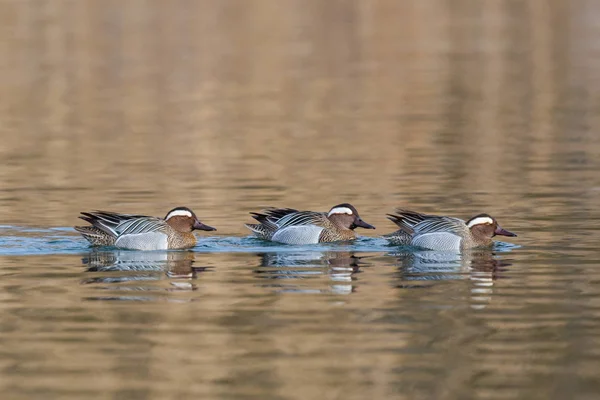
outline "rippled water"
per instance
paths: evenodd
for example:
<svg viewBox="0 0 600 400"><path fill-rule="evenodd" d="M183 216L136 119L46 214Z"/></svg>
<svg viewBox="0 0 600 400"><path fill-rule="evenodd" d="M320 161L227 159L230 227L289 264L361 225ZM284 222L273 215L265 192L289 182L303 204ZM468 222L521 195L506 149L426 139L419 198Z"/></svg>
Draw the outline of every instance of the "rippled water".
<svg viewBox="0 0 600 400"><path fill-rule="evenodd" d="M0 310L0 392L3 398L55 398L392 399L595 399L600 391L600 134L600 55L598 45L600 6L591 1L482 2L471 0L391 1L169 1L0 1ZM217 232L201 232L198 245L190 251L144 252L91 248L72 228L80 211L99 209L160 216L179 204L190 207ZM450 254L389 246L380 236L396 229L385 217L395 206L465 218L487 211L517 235L486 250ZM252 220L248 213L270 205L325 211L340 202L351 202L376 230L361 230L357 242L299 247L265 243L251 237L242 224Z"/></svg>

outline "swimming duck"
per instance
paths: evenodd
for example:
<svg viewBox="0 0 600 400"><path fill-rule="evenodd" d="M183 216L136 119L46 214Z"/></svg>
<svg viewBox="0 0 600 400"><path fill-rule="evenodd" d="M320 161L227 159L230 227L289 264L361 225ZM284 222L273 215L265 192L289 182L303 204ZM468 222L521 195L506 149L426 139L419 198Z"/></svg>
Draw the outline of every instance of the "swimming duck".
<svg viewBox="0 0 600 400"><path fill-rule="evenodd" d="M390 220L401 228L397 231L383 236L393 244L408 245L434 250L450 251L481 247L490 247L493 243L492 238L497 235L516 237L517 235L500 227L496 220L488 214L479 214L466 221L452 217L423 214L409 210L397 209L395 214L387 214Z"/></svg>
<svg viewBox="0 0 600 400"><path fill-rule="evenodd" d="M196 238L192 230L214 231L216 229L202 223L188 207L177 207L168 212L164 219L154 217L139 215L122 214L104 211L82 212L80 218L90 223L90 226L75 226L76 230L93 245L104 246L114 246L127 249L146 250L161 250L190 248L196 246Z"/></svg>
<svg viewBox="0 0 600 400"><path fill-rule="evenodd" d="M289 208L268 208L262 213L250 213L260 224L245 224L258 238L288 244L311 244L329 242L354 240L356 236L354 229L358 227L369 229L375 229L375 227L363 221L354 207L346 202L332 207L328 213L309 211L300 211Z"/></svg>

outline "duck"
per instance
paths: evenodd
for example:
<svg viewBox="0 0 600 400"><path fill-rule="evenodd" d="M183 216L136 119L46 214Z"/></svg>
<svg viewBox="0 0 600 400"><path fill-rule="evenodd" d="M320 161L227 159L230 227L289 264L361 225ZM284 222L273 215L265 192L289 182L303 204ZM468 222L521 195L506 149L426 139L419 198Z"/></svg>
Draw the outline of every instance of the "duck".
<svg viewBox="0 0 600 400"><path fill-rule="evenodd" d="M478 214L466 221L461 219L447 216L429 215L403 209L397 209L395 214L387 214L388 218L398 226L400 230L383 236L392 244L399 245L408 245L431 250L448 251L457 251L474 248L489 247L493 245L493 237L498 235L516 238L516 234L504 229L498 224L497 220L488 214Z"/></svg>
<svg viewBox="0 0 600 400"><path fill-rule="evenodd" d="M331 208L328 212L300 211L290 208L267 208L261 213L251 212L252 217L260 223L244 225L253 232L255 236L261 239L287 244L300 245L353 240L357 237L353 229L360 227L367 229L375 229L375 227L362 220L355 207L348 203L342 203Z"/></svg>
<svg viewBox="0 0 600 400"><path fill-rule="evenodd" d="M87 226L77 226L73 228L94 246L113 246L126 249L141 250L160 250L183 249L194 247L197 242L193 230L215 231L216 228L203 224L191 209L184 207L176 207L168 212L164 218L103 211L81 212L80 218L91 224Z"/></svg>

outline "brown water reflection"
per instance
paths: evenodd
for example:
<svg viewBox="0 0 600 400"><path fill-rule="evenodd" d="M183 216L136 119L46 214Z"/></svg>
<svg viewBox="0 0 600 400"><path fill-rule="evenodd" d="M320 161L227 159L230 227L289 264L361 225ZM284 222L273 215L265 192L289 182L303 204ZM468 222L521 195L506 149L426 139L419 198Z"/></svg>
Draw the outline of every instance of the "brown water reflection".
<svg viewBox="0 0 600 400"><path fill-rule="evenodd" d="M64 0L0 1L0 223L14 228L0 228L0 355L0 388L7 397L144 398L358 398L593 398L598 391L598 258L600 186L600 53L598 48L600 4L587 0L480 1L474 0L380 1L260 0L248 1ZM520 249L436 261L365 240L357 248L296 252L278 249L230 252L247 233L248 212L272 205L324 210L342 201L350 201L378 230L360 233L372 237L395 230L384 214L398 206L462 217L486 211L515 233ZM219 254L216 238L193 252L159 254L157 259L117 252L92 252L78 245L71 231L64 238L19 228L72 227L80 210L101 209L159 215L177 205L187 205L212 224L225 245ZM50 240L57 251L49 255L8 255L6 243L36 252Z"/></svg>

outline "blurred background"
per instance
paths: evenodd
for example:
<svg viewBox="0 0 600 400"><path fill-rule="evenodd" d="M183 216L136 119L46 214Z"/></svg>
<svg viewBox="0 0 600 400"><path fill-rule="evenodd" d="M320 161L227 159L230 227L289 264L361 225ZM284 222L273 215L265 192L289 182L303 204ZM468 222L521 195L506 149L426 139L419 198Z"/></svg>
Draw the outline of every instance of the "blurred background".
<svg viewBox="0 0 600 400"><path fill-rule="evenodd" d="M248 1L36 0L0 2L0 27L0 127L2 135L0 181L0 218L8 223L60 226L75 224L77 212L91 207L160 215L177 205L188 205L208 221L219 221L223 232L240 234L248 211L270 204L323 210L346 200L371 212L376 224L385 224L382 214L401 204L419 207L435 200L435 209L450 210L479 194L487 197L464 211L526 212L522 194L536 191L532 186L551 183L579 197L598 181L600 54L598 8L594 1L489 1L468 0L386 1ZM588 166L574 178L556 163L565 160Z"/></svg>
<svg viewBox="0 0 600 400"><path fill-rule="evenodd" d="M3 279L0 388L11 397L166 398L194 395L227 399L374 398L595 398L600 390L598 341L600 309L597 247L600 192L600 3L592 0L414 0L0 0L0 223L3 227L0 262ZM360 242L370 260L356 259L355 248L284 258L257 251L234 253L248 234L249 211L275 206L325 211L340 202L351 202L377 231L358 232L374 238L396 228L384 216L398 206L466 218L486 211L519 236L513 242L523 247L504 254L436 262L402 258L379 242ZM127 253L89 254L86 244L70 230L81 210L98 209L161 216L180 204L192 208L205 223L219 228L209 246L180 259L171 254L158 261ZM321 271L300 274L301 288L263 284L295 277L278 270L299 264ZM413 279L445 282L413 291ZM190 272L192 262L213 269L211 273ZM339 264L351 272L341 275L330 269ZM20 256L5 255L16 248Z"/></svg>

